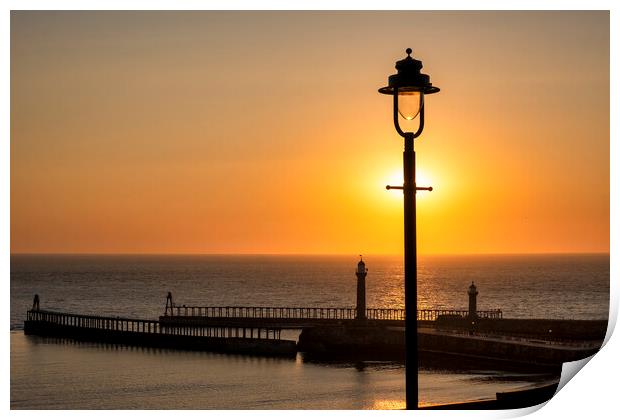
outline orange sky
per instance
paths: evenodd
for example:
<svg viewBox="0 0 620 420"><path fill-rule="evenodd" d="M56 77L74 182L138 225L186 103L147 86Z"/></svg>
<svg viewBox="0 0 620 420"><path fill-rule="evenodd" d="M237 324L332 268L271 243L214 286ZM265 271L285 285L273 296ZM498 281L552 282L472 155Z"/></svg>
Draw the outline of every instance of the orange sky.
<svg viewBox="0 0 620 420"><path fill-rule="evenodd" d="M420 253L609 252L609 12L83 12L11 12L11 251L85 253L402 253L402 193L383 189L387 183L401 183L402 140L392 128L390 98L377 93L409 46L441 92L426 99L426 128L416 145L419 184L426 180L435 190L418 194L418 248Z"/></svg>

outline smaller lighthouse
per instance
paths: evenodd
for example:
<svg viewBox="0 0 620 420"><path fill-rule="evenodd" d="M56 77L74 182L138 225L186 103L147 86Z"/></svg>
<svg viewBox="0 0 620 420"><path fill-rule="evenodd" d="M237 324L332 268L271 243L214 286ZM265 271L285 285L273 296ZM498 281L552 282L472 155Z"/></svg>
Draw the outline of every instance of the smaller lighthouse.
<svg viewBox="0 0 620 420"><path fill-rule="evenodd" d="M356 274L357 278L357 298L356 315L356 319L361 320L366 320L366 306L365 283L365 279L368 271L363 260L360 254L360 260L358 263Z"/></svg>
<svg viewBox="0 0 620 420"><path fill-rule="evenodd" d="M469 288L468 290L469 300L469 317L472 321L473 320L477 319L477 298L478 292L476 286L475 287L473 280L472 283Z"/></svg>

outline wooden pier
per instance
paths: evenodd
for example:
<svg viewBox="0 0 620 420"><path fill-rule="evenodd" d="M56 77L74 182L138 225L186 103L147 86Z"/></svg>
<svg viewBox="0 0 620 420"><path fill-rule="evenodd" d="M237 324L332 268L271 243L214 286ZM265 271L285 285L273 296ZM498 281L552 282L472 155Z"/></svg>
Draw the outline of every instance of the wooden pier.
<svg viewBox="0 0 620 420"><path fill-rule="evenodd" d="M72 338L80 340L115 343L141 346L213 351L220 352L294 357L296 353L296 341L280 339L281 329L277 328L182 325L164 325L155 320L150 320L77 314L34 309L28 311L24 327L25 334Z"/></svg>

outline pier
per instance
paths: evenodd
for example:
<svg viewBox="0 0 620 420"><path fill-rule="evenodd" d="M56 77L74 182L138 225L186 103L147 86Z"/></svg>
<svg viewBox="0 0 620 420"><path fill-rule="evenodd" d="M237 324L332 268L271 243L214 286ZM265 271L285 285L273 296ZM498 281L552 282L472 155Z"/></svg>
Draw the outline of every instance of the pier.
<svg viewBox="0 0 620 420"><path fill-rule="evenodd" d="M290 357L302 352L311 358L350 360L385 360L402 361L405 357L403 309L366 309L364 319L360 319L353 308L215 307L173 306L170 292L163 316L154 320L79 314L41 310L37 295L31 310L27 311L24 327L25 334L69 338L80 340L152 347ZM601 346L606 326L604 321L539 320L503 319L501 310L477 311L475 318L466 310L419 310L418 315L418 338L420 351L530 365L556 367L566 361L577 360L594 354ZM299 341L281 339L282 329L300 329Z"/></svg>
<svg viewBox="0 0 620 420"><path fill-rule="evenodd" d="M189 325L162 325L159 321L127 318L77 314L42 310L38 308L38 298L35 307L27 312L24 328L25 335L34 335L60 337L89 341L104 342L152 347L213 351L217 352L294 357L297 351L295 341L280 339L281 330L277 328L245 327L224 327Z"/></svg>

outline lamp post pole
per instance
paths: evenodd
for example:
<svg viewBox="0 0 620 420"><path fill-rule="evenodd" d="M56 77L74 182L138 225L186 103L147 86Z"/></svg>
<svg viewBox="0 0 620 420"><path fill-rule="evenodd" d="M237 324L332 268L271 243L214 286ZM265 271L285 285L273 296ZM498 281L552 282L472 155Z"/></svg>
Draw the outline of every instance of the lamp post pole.
<svg viewBox="0 0 620 420"><path fill-rule="evenodd" d="M406 409L416 409L418 405L418 356L417 323L417 252L416 229L416 191L414 138L413 133L406 133L404 140L403 165L404 182L403 186L404 204L404 280L405 302L405 313L406 381Z"/></svg>
<svg viewBox="0 0 620 420"><path fill-rule="evenodd" d="M429 76L421 73L422 62L411 57L412 49L406 49L407 57L396 62L397 73L388 77L388 86L379 89L379 93L393 96L393 117L395 129L400 136L404 138L403 169L404 180L402 186L386 186L387 189L402 189L404 198L404 271L405 313L405 334L406 358L405 363L406 385L406 409L418 409L418 345L417 322L417 254L416 231L416 190L423 190L432 191L432 187L417 187L415 175L415 161L414 140L421 135L424 128L424 96L439 92L439 88L431 84ZM419 126L415 132L406 132L402 130L399 121L399 114L405 119L411 121L419 115ZM403 97L399 104L399 96Z"/></svg>

